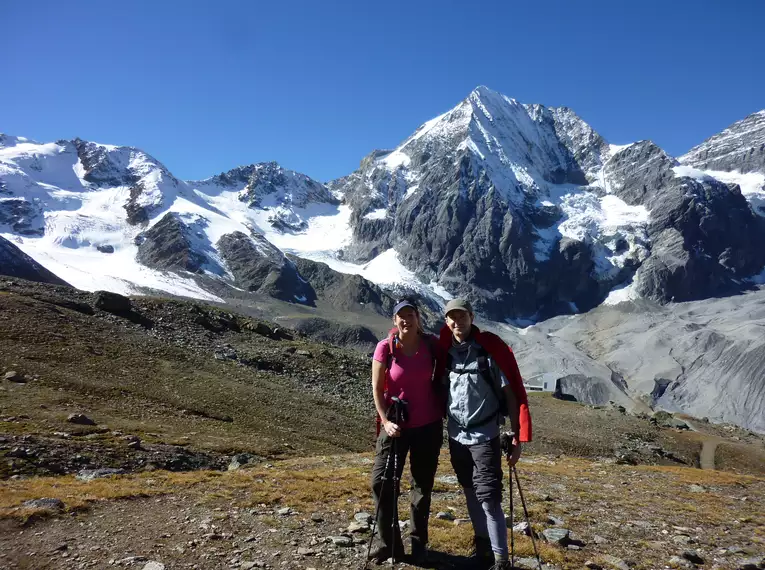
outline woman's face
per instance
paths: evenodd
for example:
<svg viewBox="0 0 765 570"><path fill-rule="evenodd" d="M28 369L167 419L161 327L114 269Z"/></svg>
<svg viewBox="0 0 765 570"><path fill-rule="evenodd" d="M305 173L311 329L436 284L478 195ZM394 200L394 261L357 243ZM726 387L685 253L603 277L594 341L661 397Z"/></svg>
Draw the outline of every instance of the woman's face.
<svg viewBox="0 0 765 570"><path fill-rule="evenodd" d="M393 320L394 324L402 333L410 330L415 332L419 327L419 314L411 307L404 307L394 316Z"/></svg>

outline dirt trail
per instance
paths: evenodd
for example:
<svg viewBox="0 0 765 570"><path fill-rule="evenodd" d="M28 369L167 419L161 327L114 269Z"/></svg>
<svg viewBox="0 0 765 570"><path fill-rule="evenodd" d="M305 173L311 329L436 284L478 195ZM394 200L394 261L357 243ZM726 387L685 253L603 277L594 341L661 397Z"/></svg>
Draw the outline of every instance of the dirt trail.
<svg viewBox="0 0 765 570"><path fill-rule="evenodd" d="M699 430L690 422L688 420L684 420L692 430L702 436L702 448L699 455L699 465L701 469L708 470L716 470L715 456L716 450L719 443L724 440L716 436L710 436Z"/></svg>

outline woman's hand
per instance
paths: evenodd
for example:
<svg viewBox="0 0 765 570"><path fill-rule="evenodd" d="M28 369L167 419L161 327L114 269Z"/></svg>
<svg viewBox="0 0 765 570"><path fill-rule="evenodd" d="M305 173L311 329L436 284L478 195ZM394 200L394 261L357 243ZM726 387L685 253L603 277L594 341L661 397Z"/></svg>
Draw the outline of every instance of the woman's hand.
<svg viewBox="0 0 765 570"><path fill-rule="evenodd" d="M388 436L393 438L401 436L400 426L386 419L383 423L383 427L385 431Z"/></svg>
<svg viewBox="0 0 765 570"><path fill-rule="evenodd" d="M506 456L508 465L511 467L515 466L519 459L521 454L521 445L519 441L514 437L512 441L513 449L512 453Z"/></svg>

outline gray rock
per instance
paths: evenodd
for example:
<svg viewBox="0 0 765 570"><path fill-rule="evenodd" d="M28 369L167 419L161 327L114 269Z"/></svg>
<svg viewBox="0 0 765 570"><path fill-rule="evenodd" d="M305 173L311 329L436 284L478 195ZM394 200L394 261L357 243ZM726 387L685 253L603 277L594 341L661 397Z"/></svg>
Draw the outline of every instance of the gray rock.
<svg viewBox="0 0 765 570"><path fill-rule="evenodd" d="M300 547L297 551L297 554L303 556L312 556L316 554L316 551L313 549L304 547Z"/></svg>
<svg viewBox="0 0 765 570"><path fill-rule="evenodd" d="M693 493L706 493L706 489L703 486L695 484L691 484L690 486L689 484L688 490Z"/></svg>
<svg viewBox="0 0 765 570"><path fill-rule="evenodd" d="M455 520L455 518L454 514L450 511L441 511L436 514L436 518L442 520L446 520L451 521Z"/></svg>
<svg viewBox="0 0 765 570"><path fill-rule="evenodd" d="M693 550L687 550L682 553L682 557L687 560L694 564L701 565L705 563L704 558L699 555L697 551Z"/></svg>
<svg viewBox="0 0 765 570"><path fill-rule="evenodd" d="M165 565L162 563L155 561L149 561L149 562L145 564L142 570L165 570Z"/></svg>
<svg viewBox="0 0 765 570"><path fill-rule="evenodd" d="M367 524L371 524L373 520L373 516L367 512L359 512L354 515L354 520L360 523Z"/></svg>
<svg viewBox="0 0 765 570"><path fill-rule="evenodd" d="M25 501L22 505L23 507L44 509L60 511L65 508L64 502L59 499L53 498L40 498Z"/></svg>
<svg viewBox="0 0 765 570"><path fill-rule="evenodd" d="M552 524L558 526L562 526L565 522L561 519L553 516L549 516L547 520L548 524Z"/></svg>
<svg viewBox="0 0 765 570"><path fill-rule="evenodd" d="M347 530L348 533L363 533L369 531L370 527L369 523L365 522L352 521L348 527Z"/></svg>
<svg viewBox="0 0 765 570"><path fill-rule="evenodd" d="M312 521L316 523L320 523L324 521L324 520L323 516L319 513L312 513L310 517Z"/></svg>
<svg viewBox="0 0 765 570"><path fill-rule="evenodd" d="M565 546L570 540L570 532L568 529L560 528L550 528L542 531L542 535L545 540L552 543L556 543Z"/></svg>
<svg viewBox="0 0 765 570"><path fill-rule="evenodd" d="M694 565L689 561L681 557L677 556L672 556L668 563L670 567L675 568L694 568Z"/></svg>
<svg viewBox="0 0 765 570"><path fill-rule="evenodd" d="M113 246L108 244L103 244L105 245L100 245L96 246L98 251L103 253L110 254L114 253L114 251L115 251Z"/></svg>
<svg viewBox="0 0 765 570"><path fill-rule="evenodd" d="M331 536L330 541L336 546L345 547L349 547L353 546L353 541L352 537L347 536L343 535L337 536Z"/></svg>
<svg viewBox="0 0 765 570"><path fill-rule="evenodd" d="M126 474L127 473L124 469L108 468L100 468L98 469L84 469L78 472L76 479L84 481L90 481L99 478L105 478L113 476Z"/></svg>
<svg viewBox="0 0 765 570"><path fill-rule="evenodd" d="M95 307L104 311L119 315L125 315L132 312L132 304L129 298L119 294L107 291L96 291L94 294L94 303Z"/></svg>
<svg viewBox="0 0 765 570"><path fill-rule="evenodd" d="M29 382L25 375L22 374L15 371L9 371L4 374L4 380L11 382L23 384Z"/></svg>
<svg viewBox="0 0 765 570"><path fill-rule="evenodd" d="M223 235L217 242L217 248L234 278L237 286L248 291L262 293L286 301L314 305L316 294L308 282L301 278L293 262L286 258L281 251L259 234L248 236L241 232Z"/></svg>
<svg viewBox="0 0 765 570"><path fill-rule="evenodd" d="M739 570L760 570L765 569L765 557L752 557L743 559L736 563Z"/></svg>
<svg viewBox="0 0 765 570"><path fill-rule="evenodd" d="M690 544L694 542L692 538L690 536L680 534L682 535L676 535L672 537L673 542L677 544L684 545Z"/></svg>
<svg viewBox="0 0 765 570"><path fill-rule="evenodd" d="M276 512L277 515L282 516L288 516L293 514L294 512L292 508L288 507L279 508Z"/></svg>
<svg viewBox="0 0 765 570"><path fill-rule="evenodd" d="M524 521L514 525L512 528L513 532L524 535L531 536L532 529L529 523Z"/></svg>
<svg viewBox="0 0 765 570"><path fill-rule="evenodd" d="M596 544L600 545L607 544L609 541L605 538L599 535L593 535L593 542Z"/></svg>
<svg viewBox="0 0 765 570"><path fill-rule="evenodd" d="M630 566L623 560L612 555L606 554L600 556L602 561L608 566L617 570L629 570Z"/></svg>
<svg viewBox="0 0 765 570"><path fill-rule="evenodd" d="M14 277L31 281L58 285L69 286L66 282L45 268L19 249L15 244L0 236L0 267L2 267L2 274L9 277ZM0 226L9 218L4 218L3 209L8 207L8 200L4 200L0 202ZM26 217L22 216L14 222L11 220L12 226Z"/></svg>
<svg viewBox="0 0 765 570"><path fill-rule="evenodd" d="M585 561L585 567L591 570L602 570L602 566L590 560L586 560L588 561Z"/></svg>
<svg viewBox="0 0 765 570"><path fill-rule="evenodd" d="M245 453L241 453L233 456L227 468L229 471L236 470L240 468L245 465L249 464L253 456L249 454Z"/></svg>
<svg viewBox="0 0 765 570"><path fill-rule="evenodd" d="M711 137L679 158L680 162L700 169L730 171L736 170L743 173L761 171L765 171L765 111L758 111L731 125L723 131Z"/></svg>
<svg viewBox="0 0 765 570"><path fill-rule="evenodd" d="M79 413L68 414L70 415L67 418L67 422L80 425L86 425L93 426L97 425L95 421L83 414Z"/></svg>

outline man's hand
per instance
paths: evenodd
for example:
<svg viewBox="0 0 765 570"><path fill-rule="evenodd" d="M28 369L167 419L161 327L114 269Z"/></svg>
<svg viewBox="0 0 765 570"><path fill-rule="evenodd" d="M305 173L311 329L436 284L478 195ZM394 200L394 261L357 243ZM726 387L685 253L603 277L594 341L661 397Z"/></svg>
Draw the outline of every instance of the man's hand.
<svg viewBox="0 0 765 570"><path fill-rule="evenodd" d="M393 438L401 436L400 426L386 419L383 423L383 427L388 436Z"/></svg>
<svg viewBox="0 0 765 570"><path fill-rule="evenodd" d="M511 454L506 455L507 462L510 467L515 466L519 459L521 454L521 445L519 441L514 437L512 441L513 446Z"/></svg>

